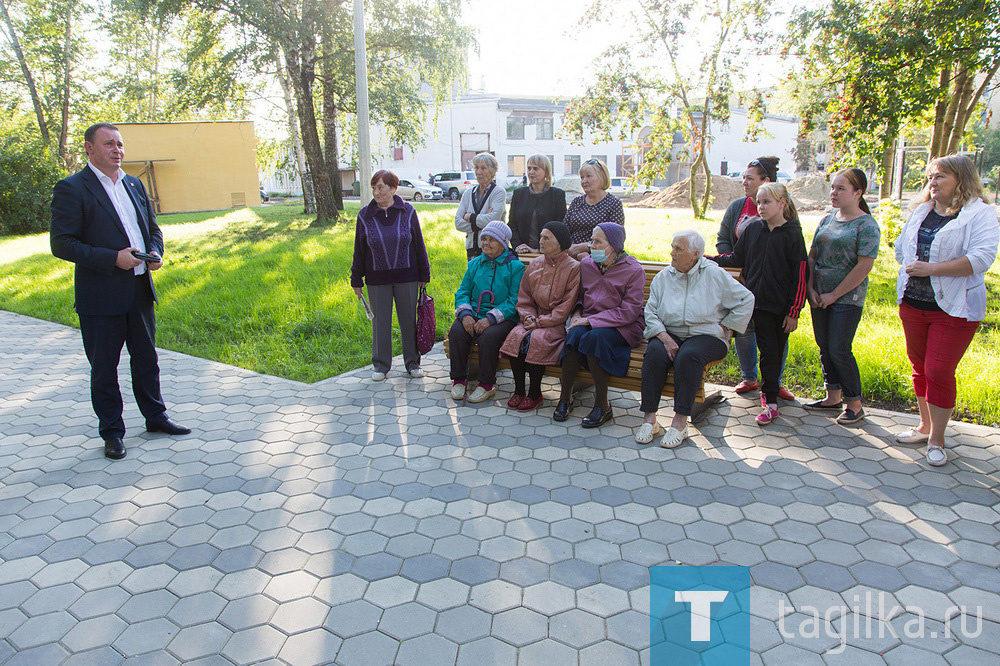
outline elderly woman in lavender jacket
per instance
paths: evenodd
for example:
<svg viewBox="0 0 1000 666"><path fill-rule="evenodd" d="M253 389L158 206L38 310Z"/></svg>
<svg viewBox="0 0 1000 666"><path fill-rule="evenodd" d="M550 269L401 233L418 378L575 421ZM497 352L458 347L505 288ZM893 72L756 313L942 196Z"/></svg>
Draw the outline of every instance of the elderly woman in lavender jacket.
<svg viewBox="0 0 1000 666"><path fill-rule="evenodd" d="M624 251L625 231L623 226L609 222L597 225L592 232L589 255L582 258L580 267L582 299L569 320L570 327L562 352L561 395L553 416L555 421L565 421L572 407L572 389L582 362L594 377L595 403L593 409L583 420L583 428L596 428L611 419L613 415L607 396L609 377L627 374L632 349L640 345L645 324L643 314L645 271L639 262Z"/></svg>

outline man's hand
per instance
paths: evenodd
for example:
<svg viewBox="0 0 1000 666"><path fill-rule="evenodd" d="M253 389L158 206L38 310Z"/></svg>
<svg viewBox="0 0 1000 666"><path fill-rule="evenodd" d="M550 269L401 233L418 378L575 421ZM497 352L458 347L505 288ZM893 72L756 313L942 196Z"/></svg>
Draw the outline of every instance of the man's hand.
<svg viewBox="0 0 1000 666"><path fill-rule="evenodd" d="M668 356L671 360L674 360L679 349L679 346L673 338L666 332L661 332L656 336L663 344L666 349Z"/></svg>
<svg viewBox="0 0 1000 666"><path fill-rule="evenodd" d="M476 334L482 334L491 324L490 320L485 317L475 322L474 326L474 330Z"/></svg>
<svg viewBox="0 0 1000 666"><path fill-rule="evenodd" d="M162 266L162 260L154 262L147 262L148 269L154 271L160 269ZM157 252L153 251L148 253L159 258L161 256Z"/></svg>
<svg viewBox="0 0 1000 666"><path fill-rule="evenodd" d="M785 316L783 323L783 331L790 334L795 331L797 327L798 323L798 318L796 317Z"/></svg>
<svg viewBox="0 0 1000 666"><path fill-rule="evenodd" d="M476 322L474 318L470 315L465 315L462 319L462 324L465 331L471 336L475 336L475 326Z"/></svg>
<svg viewBox="0 0 1000 666"><path fill-rule="evenodd" d="M132 269L144 262L132 255L132 251L139 251L138 248L129 247L118 251L116 262L115 261L117 267L123 270L132 270Z"/></svg>
<svg viewBox="0 0 1000 666"><path fill-rule="evenodd" d="M363 288L361 287L353 287L354 292L355 292L358 299L360 300L363 296Z"/></svg>

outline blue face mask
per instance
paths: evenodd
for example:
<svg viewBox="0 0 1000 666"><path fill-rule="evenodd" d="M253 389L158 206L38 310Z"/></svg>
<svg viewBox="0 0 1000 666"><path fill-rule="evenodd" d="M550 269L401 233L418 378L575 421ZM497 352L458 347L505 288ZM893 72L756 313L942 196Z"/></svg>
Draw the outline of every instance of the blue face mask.
<svg viewBox="0 0 1000 666"><path fill-rule="evenodd" d="M592 259L597 263L603 263L607 258L607 254L605 250L590 249L590 254Z"/></svg>

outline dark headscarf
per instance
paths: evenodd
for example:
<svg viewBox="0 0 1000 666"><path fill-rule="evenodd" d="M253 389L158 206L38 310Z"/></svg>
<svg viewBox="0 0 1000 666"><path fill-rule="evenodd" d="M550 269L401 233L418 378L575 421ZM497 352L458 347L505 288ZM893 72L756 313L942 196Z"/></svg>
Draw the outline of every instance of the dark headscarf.
<svg viewBox="0 0 1000 666"><path fill-rule="evenodd" d="M543 226L543 230L549 230L559 243L561 250L566 251L571 245L571 234L568 225L561 221L550 221Z"/></svg>

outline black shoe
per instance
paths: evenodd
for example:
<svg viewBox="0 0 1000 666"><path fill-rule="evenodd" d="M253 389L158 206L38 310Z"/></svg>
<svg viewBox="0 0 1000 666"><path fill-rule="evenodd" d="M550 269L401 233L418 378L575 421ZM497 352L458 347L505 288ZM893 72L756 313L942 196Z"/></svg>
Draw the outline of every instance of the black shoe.
<svg viewBox="0 0 1000 666"><path fill-rule="evenodd" d="M553 414L553 420L560 422L566 421L573 406L572 401L566 400L559 400Z"/></svg>
<svg viewBox="0 0 1000 666"><path fill-rule="evenodd" d="M824 400L822 399L816 401L802 404L802 407L809 410L829 410L840 411L843 404L841 400L832 404L824 404Z"/></svg>
<svg viewBox="0 0 1000 666"><path fill-rule="evenodd" d="M180 425L173 422L168 419L164 419L164 420L154 423L147 422L146 426L147 432L162 432L169 435L183 435L191 433L191 429Z"/></svg>
<svg viewBox="0 0 1000 666"><path fill-rule="evenodd" d="M591 412L583 419L582 426L585 428L595 428L600 426L613 418L613 413L611 408L609 406L606 410L599 407L595 406Z"/></svg>
<svg viewBox="0 0 1000 666"><path fill-rule="evenodd" d="M104 453L105 457L114 460L118 460L126 457L126 450L121 437L114 437L105 440L105 444Z"/></svg>

